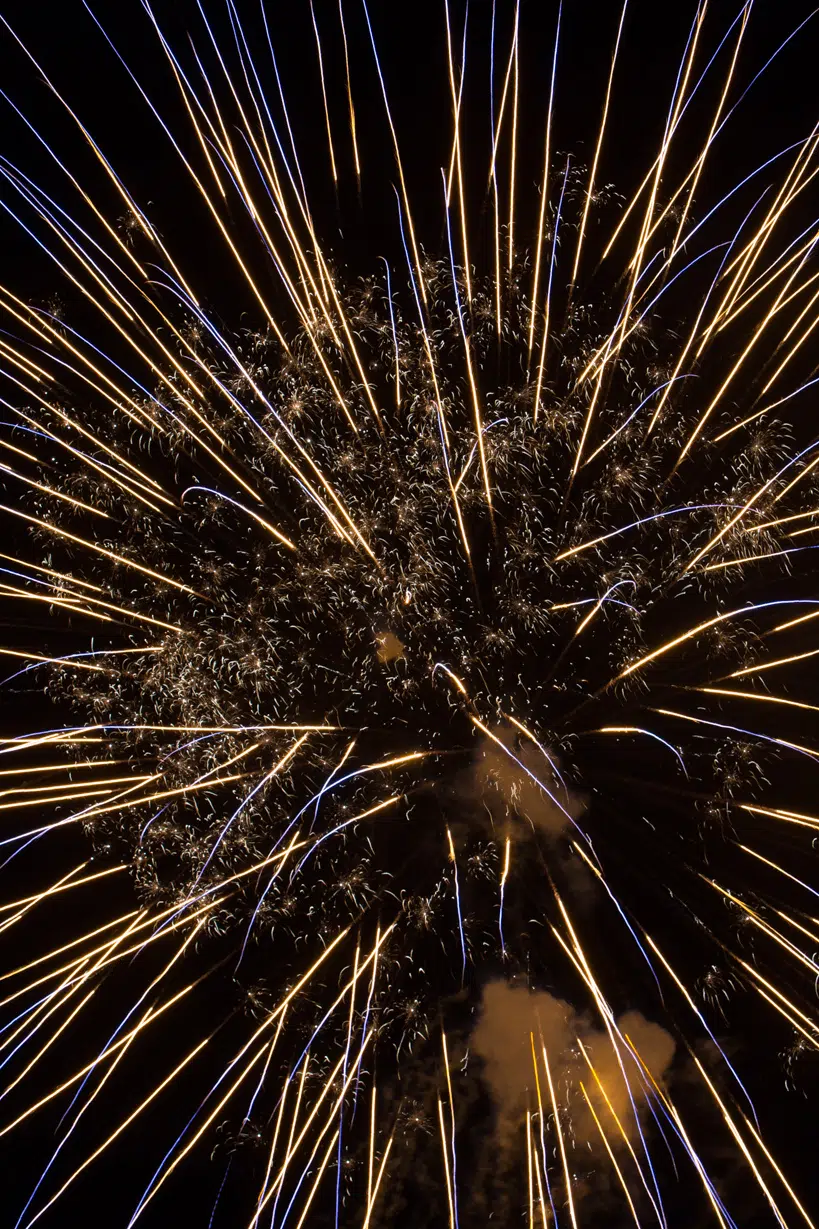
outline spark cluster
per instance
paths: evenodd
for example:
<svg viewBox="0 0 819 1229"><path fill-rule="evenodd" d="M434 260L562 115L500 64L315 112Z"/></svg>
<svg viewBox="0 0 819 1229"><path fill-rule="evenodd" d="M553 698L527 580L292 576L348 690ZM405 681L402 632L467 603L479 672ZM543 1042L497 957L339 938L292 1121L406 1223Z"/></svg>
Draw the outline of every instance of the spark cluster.
<svg viewBox="0 0 819 1229"><path fill-rule="evenodd" d="M2 433L5 514L22 544L3 556L0 592L53 615L56 639L2 650L24 663L6 686L43 685L60 725L4 739L3 806L24 818L5 844L36 863L50 839L77 831L89 852L53 884L2 907L2 929L119 875L121 913L7 972L1 1044L10 1054L11 1128L69 1102L48 1164L17 1224L29 1226L138 1118L181 1096L188 1069L207 1061L200 1099L138 1198L131 1225L198 1149L254 1179L247 1224L393 1224L422 1198L431 1225L526 1217L545 1226L612 1216L668 1225L664 1186L681 1164L715 1222L732 1226L731 1185L708 1174L711 1123L717 1123L778 1224L813 1223L765 1140L741 1064L722 1040L739 994L780 1030L789 1082L798 1055L819 1049L813 994L819 933L802 864L819 819L804 812L792 778L815 770L815 706L800 684L819 608L811 566L819 454L808 416L816 224L783 242L791 207L815 172L817 134L790 150L778 182L717 242L722 201L706 210L694 199L734 81L733 55L707 136L674 186L667 149L691 98L705 6L698 9L669 110L667 141L631 197L600 181L608 94L594 159L586 166L552 148L550 94L536 234L516 231L519 5L499 83L489 169L490 259L472 259L461 103L468 26L459 62L452 15L445 4L454 142L441 189L446 238L439 252L418 236L385 86L398 178L396 228L403 260L356 279L321 246L295 151L283 142L232 2L237 62L223 110L202 65L198 85L161 41L203 154L200 170L175 150L256 301L257 319L231 330L203 305L147 215L82 129L127 211L117 228L86 194L77 221L6 159L1 174L99 316L100 337L2 286L1 373L12 395ZM171 1033L173 1061L104 1137L78 1147L110 1077L153 1041ZM46 1055L79 1012L88 1036L40 1091ZM233 242L227 197L257 228L256 267ZM206 1006L195 1038L173 1012L201 995ZM349 134L360 173L356 112L347 61ZM333 113L323 92L332 175L338 175ZM270 302L261 269L279 274L284 308ZM748 12L724 36L739 51ZM100 987L118 1022L89 1002ZM509 183L501 183L500 151L510 146ZM230 1001L219 1017L212 985Z"/></svg>

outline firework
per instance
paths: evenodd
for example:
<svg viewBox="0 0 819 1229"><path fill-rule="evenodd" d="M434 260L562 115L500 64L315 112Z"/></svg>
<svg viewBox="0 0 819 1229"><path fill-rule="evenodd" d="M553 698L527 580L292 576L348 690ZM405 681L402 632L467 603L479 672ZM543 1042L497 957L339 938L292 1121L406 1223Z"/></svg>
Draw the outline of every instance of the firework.
<svg viewBox="0 0 819 1229"><path fill-rule="evenodd" d="M224 14L202 11L185 55L143 9L179 101L176 116L162 111L113 37L108 40L171 146L177 171L252 303L237 329L225 325L69 99L48 83L95 164L86 181L32 125L62 183L56 192L3 158L4 207L59 267L75 316L2 285L3 508L10 534L0 573L14 628L7 689L44 689L54 719L1 741L9 951L37 951L7 960L3 977L4 1134L44 1123L45 1154L16 1224L30 1226L98 1171L117 1172L120 1140L135 1132L147 1157L127 1222L152 1223L169 1192L215 1172L213 1224L393 1224L422 1204L429 1223L682 1223L702 1214L727 1227L744 1215L736 1172L778 1224L813 1223L758 1115L743 1056L725 1039L736 998L782 1043L790 1082L797 1056L818 1050L815 890L805 868L819 824L793 783L815 769L814 703L804 682L819 605L811 570L819 449L811 424L816 224L796 220L816 170L816 129L704 208L699 191L746 83L739 70L751 6L714 35L703 4L694 12L657 152L630 195L602 177L626 8L618 19L597 136L586 162L555 148L562 10L555 10L545 87L535 93L542 159L536 195L521 170L525 14L510 0L478 37L464 11L441 11L452 129L447 164L433 175L444 241L423 233L379 48L377 13L307 6L330 179L337 194L350 176L366 205L370 112L357 104L356 61L365 49L395 165L394 255L357 278L329 248L310 192L265 10L246 18L229 0ZM471 48L489 48L489 141L470 135ZM706 109L695 144L687 124Z"/></svg>

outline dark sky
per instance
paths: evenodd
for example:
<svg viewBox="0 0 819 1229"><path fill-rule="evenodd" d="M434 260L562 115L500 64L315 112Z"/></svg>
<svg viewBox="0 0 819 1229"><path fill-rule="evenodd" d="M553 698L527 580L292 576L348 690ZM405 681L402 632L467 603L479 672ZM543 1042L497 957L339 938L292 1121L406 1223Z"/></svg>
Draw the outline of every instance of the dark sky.
<svg viewBox="0 0 819 1229"><path fill-rule="evenodd" d="M345 262L369 269L373 253L396 247L392 154L369 43L359 9L351 5L348 34L363 156L363 210L357 204L344 92L343 59L335 4L318 5L339 175L338 208L331 184L315 43L307 4L269 5L269 21L311 200L324 217L327 240ZM165 225L169 240L198 267L199 245L212 237L191 194L181 191L177 162L167 140L81 3L6 4L2 11L85 122L133 192ZM448 106L443 5L436 0L373 4L372 17L420 229L431 245L441 237L440 167L449 161ZM601 173L627 192L661 137L676 71L695 9L687 4L664 6L633 0L626 22ZM811 76L813 36L810 25L777 59L747 96L709 165L703 195L729 187L762 160L812 128L814 99ZM620 9L580 0L565 7L558 65L555 148L590 160ZM557 6L530 0L522 5L522 24L519 183L524 225L541 175L543 130ZM188 153L194 142L151 26L138 3L100 3L94 11ZM464 145L477 175L484 175L490 119L488 95L490 0L472 0ZM87 168L91 163L29 63L6 36L3 47L3 85L52 144ZM757 3L745 40L738 80L747 83L780 43L811 10L806 3ZM185 31L198 30L197 46L208 46L194 3L176 0L154 6L161 25L190 70ZM46 160L38 158L35 142L11 117L4 125L5 150L35 170L45 172ZM736 5L720 0L709 8L711 48L735 15ZM502 80L512 6L498 5L496 73ZM241 10L250 45L263 48L264 31L254 4ZM229 46L230 34L221 4L211 14L214 32ZM690 111L692 126L705 120L711 96L705 90ZM14 243L5 259L19 259L31 278L30 250ZM225 88L216 68L210 73L217 92ZM208 264L219 258L212 243ZM461 27L456 5L452 27Z"/></svg>
<svg viewBox="0 0 819 1229"><path fill-rule="evenodd" d="M190 186L180 179L179 164L167 140L79 0L0 0L0 11L53 79L150 216L216 316L230 319L253 309ZM358 6L350 0L349 39L363 159L362 199L358 202L347 120L336 3L318 0L339 170L338 195L330 179L315 44L306 0L269 4L271 26L312 203L331 252L356 275L371 271L380 255L399 261L392 157L369 45ZM371 11L420 231L430 250L443 250L440 167L448 161L449 111L442 0L372 0ZM661 134L676 69L695 9L687 1L632 0L600 178L624 191L634 186ZM710 201L783 146L808 134L819 114L815 67L819 61L819 17L754 86L708 168L700 193ZM558 75L555 148L588 159L594 142L620 6L593 0L566 0ZM754 1007L739 1024L739 1047L762 1054L755 1084L773 1140L814 1213L819 1211L819 1192L813 1163L816 1107L799 1092L786 1093L775 1037ZM541 176L542 134L556 7L552 0L523 0L522 103L519 173L522 230L536 207L533 187ZM193 152L191 136L155 37L138 0L99 0L94 11L188 151ZM0 31L0 86L61 155L101 185L93 160L12 38ZM114 1226L133 1199L119 1195L142 1170L139 1151L151 1141L137 1133L50 1223ZM488 65L489 0L471 0L470 85L466 100L468 174L478 184L485 164L489 128ZM0 1143L0 1229L11 1226L52 1137L36 1126ZM32 243L7 217L0 218L0 280L29 298L46 300L54 290L54 274ZM810 13L810 4L756 0L739 78L747 83L792 29ZM65 187L32 135L0 99L0 153L64 198ZM213 1169L203 1162L196 1182L176 1197L180 1203L145 1224L206 1226L214 1194ZM185 0L160 0L155 11L169 38L187 57L186 30L205 42L196 6ZM15 728L26 705L34 722L44 711L35 699L13 699L2 714L3 728ZM711 39L734 18L739 5L720 0L712 5ZM261 42L262 30L256 5L237 0L250 41ZM56 908L27 941L33 950L46 934L61 932ZM220 38L230 37L223 6L206 0ZM511 5L499 0L499 44L508 42ZM476 257L481 258L483 198L476 191ZM236 1229L227 1204L215 1226ZM24 947L0 951L0 965L18 957ZM211 995L214 1015L223 1008L218 989ZM764 1224L754 1211L740 1229ZM118 216L110 191L102 186L100 194ZM455 0L452 12L460 23L464 8ZM117 894L98 904L101 918ZM142 1071L128 1079L149 1081Z"/></svg>

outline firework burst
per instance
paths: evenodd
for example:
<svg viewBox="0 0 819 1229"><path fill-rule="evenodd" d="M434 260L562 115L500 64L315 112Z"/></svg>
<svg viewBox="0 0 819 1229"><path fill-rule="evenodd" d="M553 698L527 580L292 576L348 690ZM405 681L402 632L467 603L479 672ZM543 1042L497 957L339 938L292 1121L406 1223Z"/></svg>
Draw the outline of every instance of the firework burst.
<svg viewBox="0 0 819 1229"><path fill-rule="evenodd" d="M81 305L75 317L0 287L5 513L10 532L0 583L10 609L49 613L54 631L36 641L18 616L7 688L39 683L55 707L49 727L2 740L7 879L48 874L75 832L83 860L1 907L11 941L44 914L61 935L3 973L4 1134L45 1119L58 1130L17 1224L28 1227L112 1155L126 1131L172 1124L145 1166L130 1222L148 1221L203 1153L237 1186L233 1224L397 1224L421 1202L429 1224L513 1223L737 1223L735 1165L777 1224L812 1223L760 1123L742 1057L724 1040L737 996L777 1034L790 1083L799 1058L818 1049L815 891L804 869L818 825L792 781L816 770L815 711L803 681L819 606L811 569L819 448L810 420L817 228L792 222L816 171L817 131L756 170L723 201L699 202L706 166L744 88L737 73L751 5L714 39L702 4L695 13L657 152L630 196L605 183L601 171L624 20L618 25L598 136L585 164L555 149L553 123L561 12L555 11L538 195L526 201L520 166L522 12L513 3L491 10L491 142L466 139L470 15L443 9L453 140L435 185L445 228L439 247L421 232L369 11L323 13L308 6L332 182L367 173L349 40L367 41L394 155L396 256L357 280L333 260L308 192L264 9L256 43L230 0L226 41L204 9L188 63L144 6L191 130L186 139L143 93L254 306L237 330L225 326L56 84L51 89L86 142L104 186L95 190L58 161L72 208L4 157L5 208L55 261ZM693 153L687 113L704 98L712 109ZM344 107L333 103L336 68L344 84ZM149 1068L146 1090L129 1073Z"/></svg>

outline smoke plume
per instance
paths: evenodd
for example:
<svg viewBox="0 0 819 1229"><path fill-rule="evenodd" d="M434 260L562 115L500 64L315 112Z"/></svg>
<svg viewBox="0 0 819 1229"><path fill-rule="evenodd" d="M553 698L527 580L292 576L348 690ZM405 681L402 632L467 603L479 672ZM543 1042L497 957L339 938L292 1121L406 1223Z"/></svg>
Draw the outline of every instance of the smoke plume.
<svg viewBox="0 0 819 1229"><path fill-rule="evenodd" d="M479 1019L472 1033L471 1048L483 1061L483 1076L496 1108L498 1132L503 1135L516 1128L526 1110L538 1111L538 1084L546 1118L554 1112L549 1089L549 1075L561 1121L568 1125L570 1138L577 1145L599 1145L601 1126L611 1146L621 1146L636 1134L653 1079L660 1086L674 1056L675 1042L668 1032L635 1010L620 1016L611 1032L594 1028L590 1020L569 1004L543 991L536 992L498 980L485 985Z"/></svg>

